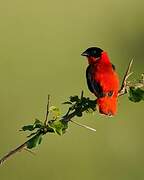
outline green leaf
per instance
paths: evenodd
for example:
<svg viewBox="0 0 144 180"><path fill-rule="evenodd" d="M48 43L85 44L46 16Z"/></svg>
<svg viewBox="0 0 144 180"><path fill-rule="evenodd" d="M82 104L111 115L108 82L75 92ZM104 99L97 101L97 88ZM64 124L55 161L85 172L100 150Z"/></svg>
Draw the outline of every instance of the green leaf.
<svg viewBox="0 0 144 180"><path fill-rule="evenodd" d="M91 108L89 108L86 110L87 111L85 112L90 114L94 112L95 111Z"/></svg>
<svg viewBox="0 0 144 180"><path fill-rule="evenodd" d="M50 112L52 113L53 119L56 119L60 116L61 112L60 114L60 109L54 106L51 106L49 109Z"/></svg>
<svg viewBox="0 0 144 180"><path fill-rule="evenodd" d="M70 101L73 102L78 102L79 101L79 97L77 96L70 96Z"/></svg>
<svg viewBox="0 0 144 180"><path fill-rule="evenodd" d="M96 109L96 101L94 100L88 100L88 104L89 108L93 110L94 112Z"/></svg>
<svg viewBox="0 0 144 180"><path fill-rule="evenodd" d="M66 130L68 127L68 122L65 122L60 120L58 121L53 121L50 125L49 123L50 126L54 131L56 133L59 135L63 135L66 131Z"/></svg>
<svg viewBox="0 0 144 180"><path fill-rule="evenodd" d="M30 139L27 143L27 148L30 149L31 149L37 146L41 143L42 139L42 134L38 134L36 135Z"/></svg>
<svg viewBox="0 0 144 180"><path fill-rule="evenodd" d="M32 131L36 129L36 128L40 128L44 125L43 124L40 120L36 119L34 123L35 124L27 125L23 126L21 130L24 131Z"/></svg>
<svg viewBox="0 0 144 180"><path fill-rule="evenodd" d="M40 136L38 144L40 145L42 141L42 136Z"/></svg>
<svg viewBox="0 0 144 180"><path fill-rule="evenodd" d="M40 120L36 119L35 120L34 124L42 124L42 122Z"/></svg>
<svg viewBox="0 0 144 180"><path fill-rule="evenodd" d="M28 137L28 138L36 134L38 132L34 132L32 133L26 137Z"/></svg>
<svg viewBox="0 0 144 180"><path fill-rule="evenodd" d="M80 112L78 112L75 114L79 117L82 117L82 112L78 111Z"/></svg>
<svg viewBox="0 0 144 180"><path fill-rule="evenodd" d="M35 119L35 121L33 125L34 127L34 129L39 128L41 128L43 126L43 122L39 121L41 120Z"/></svg>
<svg viewBox="0 0 144 180"><path fill-rule="evenodd" d="M64 104L72 105L72 102L68 101L61 103Z"/></svg>
<svg viewBox="0 0 144 180"><path fill-rule="evenodd" d="M22 131L28 131L26 130L30 131L33 131L34 129L33 125L26 125L22 127Z"/></svg>
<svg viewBox="0 0 144 180"><path fill-rule="evenodd" d="M129 100L131 100L133 102L141 102L139 101L144 100L144 90L140 88L130 87L129 92L129 98L128 96Z"/></svg>

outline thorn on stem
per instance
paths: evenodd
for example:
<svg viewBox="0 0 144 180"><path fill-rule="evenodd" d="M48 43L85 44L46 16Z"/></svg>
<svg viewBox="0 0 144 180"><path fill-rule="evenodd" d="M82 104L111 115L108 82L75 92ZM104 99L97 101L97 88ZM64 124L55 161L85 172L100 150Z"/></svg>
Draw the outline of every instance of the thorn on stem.
<svg viewBox="0 0 144 180"><path fill-rule="evenodd" d="M133 62L133 59L132 59L129 64L123 79L121 87L119 91L118 96L125 95L123 94L127 93L127 79L134 73L132 72L131 71L132 66Z"/></svg>
<svg viewBox="0 0 144 180"><path fill-rule="evenodd" d="M47 125L48 121L49 109L50 99L50 95L48 94L47 104L46 117L44 123L45 127Z"/></svg>
<svg viewBox="0 0 144 180"><path fill-rule="evenodd" d="M90 130L96 132L96 129L92 128L88 126L77 122L72 120L69 120L72 122L77 125Z"/></svg>
<svg viewBox="0 0 144 180"><path fill-rule="evenodd" d="M81 100L83 97L84 91L82 89L81 96Z"/></svg>
<svg viewBox="0 0 144 180"><path fill-rule="evenodd" d="M32 155L36 155L36 153L31 150L27 148L24 148L24 150L32 154Z"/></svg>

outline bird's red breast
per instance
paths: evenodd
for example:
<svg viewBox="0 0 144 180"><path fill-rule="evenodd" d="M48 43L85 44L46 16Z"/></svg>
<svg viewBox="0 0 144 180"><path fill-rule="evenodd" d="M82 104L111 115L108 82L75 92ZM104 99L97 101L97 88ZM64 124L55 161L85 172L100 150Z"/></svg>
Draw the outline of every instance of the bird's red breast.
<svg viewBox="0 0 144 180"><path fill-rule="evenodd" d="M89 63L92 63L92 79L96 82L98 82L101 88L102 88L103 96L104 97L98 97L97 101L97 105L98 103L100 113L108 115L112 115L116 114L117 108L117 99L119 87L119 83L118 76L113 68L111 63L106 52L102 52L102 54L100 58L94 63L93 64L91 58L89 58ZM98 95L96 94L95 94L96 96Z"/></svg>

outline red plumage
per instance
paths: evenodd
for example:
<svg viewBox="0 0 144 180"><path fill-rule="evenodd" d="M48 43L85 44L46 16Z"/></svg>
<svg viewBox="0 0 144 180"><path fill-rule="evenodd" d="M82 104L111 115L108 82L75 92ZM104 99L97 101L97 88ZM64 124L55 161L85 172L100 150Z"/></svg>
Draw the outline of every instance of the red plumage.
<svg viewBox="0 0 144 180"><path fill-rule="evenodd" d="M111 116L111 115L115 115L117 111L117 102L119 86L119 79L114 67L111 63L107 53L100 49L99 51L99 48L89 48L89 49L82 54L82 55L87 56L89 65L87 69L87 81L89 88L92 93L94 93L97 98L97 103L99 108L99 112L103 114ZM100 50L102 51L100 52L99 52ZM95 54L93 52L94 50ZM87 55L86 53L87 51Z"/></svg>

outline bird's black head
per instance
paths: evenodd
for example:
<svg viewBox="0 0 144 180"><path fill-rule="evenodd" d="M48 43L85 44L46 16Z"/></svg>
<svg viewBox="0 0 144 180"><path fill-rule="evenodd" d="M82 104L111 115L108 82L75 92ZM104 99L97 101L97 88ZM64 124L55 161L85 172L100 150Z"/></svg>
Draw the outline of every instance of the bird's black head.
<svg viewBox="0 0 144 180"><path fill-rule="evenodd" d="M103 50L97 47L91 47L89 48L81 54L82 56L91 57L97 58L101 57L101 52L102 54Z"/></svg>

